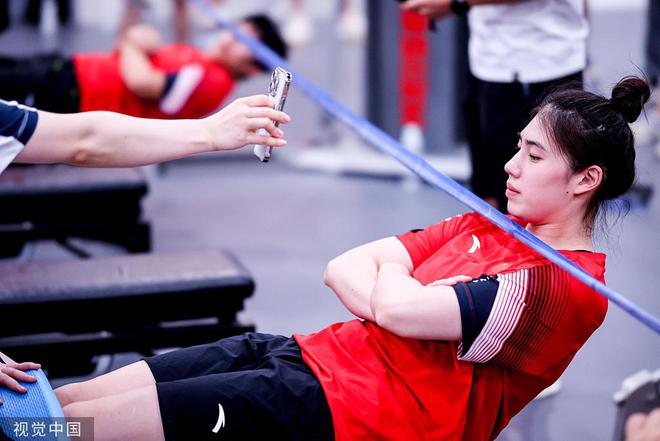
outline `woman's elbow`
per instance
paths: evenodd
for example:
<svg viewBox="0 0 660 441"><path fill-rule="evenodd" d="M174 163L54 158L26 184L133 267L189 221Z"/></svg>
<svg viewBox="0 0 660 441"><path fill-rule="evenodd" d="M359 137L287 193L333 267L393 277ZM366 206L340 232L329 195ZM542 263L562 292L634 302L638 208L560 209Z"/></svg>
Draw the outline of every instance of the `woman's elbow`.
<svg viewBox="0 0 660 441"><path fill-rule="evenodd" d="M339 259L335 258L330 260L326 266L324 271L323 278L324 284L329 287L331 287L336 279L337 275L339 271L339 265L338 260Z"/></svg>
<svg viewBox="0 0 660 441"><path fill-rule="evenodd" d="M107 149L99 146L97 147L82 147L76 148L65 163L69 165L80 167L107 167L111 161L112 153Z"/></svg>
<svg viewBox="0 0 660 441"><path fill-rule="evenodd" d="M375 321L379 326L395 334L400 335L400 330L402 322L402 318L400 314L400 309L394 304L392 302L382 298L382 296L373 296L371 303L371 311Z"/></svg>
<svg viewBox="0 0 660 441"><path fill-rule="evenodd" d="M374 315L375 323L380 327L399 337L408 338L420 338L415 329L416 324L408 322L406 317L402 316L398 311L389 308L380 310L372 308L372 312Z"/></svg>
<svg viewBox="0 0 660 441"><path fill-rule="evenodd" d="M89 149L85 148L77 148L71 155L69 159L66 163L73 166L85 166L89 165L91 161L90 158L94 155Z"/></svg>
<svg viewBox="0 0 660 441"><path fill-rule="evenodd" d="M77 166L86 166L95 165L99 156L103 156L103 150L107 147L102 145L97 138L96 132L92 125L88 124L83 127L77 138L71 142L71 149L67 159L63 161L70 165Z"/></svg>

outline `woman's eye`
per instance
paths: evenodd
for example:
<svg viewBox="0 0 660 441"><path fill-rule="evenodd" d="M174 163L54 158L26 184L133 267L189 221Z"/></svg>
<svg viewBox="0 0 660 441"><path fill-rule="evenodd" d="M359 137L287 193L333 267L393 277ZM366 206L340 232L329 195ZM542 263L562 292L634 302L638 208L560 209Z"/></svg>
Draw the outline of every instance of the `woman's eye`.
<svg viewBox="0 0 660 441"><path fill-rule="evenodd" d="M536 161L541 159L540 157L530 154L529 156L532 161Z"/></svg>

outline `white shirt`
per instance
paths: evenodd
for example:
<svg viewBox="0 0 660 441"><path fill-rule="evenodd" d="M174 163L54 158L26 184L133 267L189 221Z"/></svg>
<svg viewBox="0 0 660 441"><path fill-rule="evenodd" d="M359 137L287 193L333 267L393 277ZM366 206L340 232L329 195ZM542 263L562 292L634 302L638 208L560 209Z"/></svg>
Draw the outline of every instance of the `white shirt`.
<svg viewBox="0 0 660 441"><path fill-rule="evenodd" d="M479 79L492 82L511 82L516 79L524 83L544 82L582 71L586 66L586 50L589 27L585 15L584 0L524 0L517 3L488 5L478 5L471 8L468 17L470 29L469 50L469 61L471 72Z"/></svg>

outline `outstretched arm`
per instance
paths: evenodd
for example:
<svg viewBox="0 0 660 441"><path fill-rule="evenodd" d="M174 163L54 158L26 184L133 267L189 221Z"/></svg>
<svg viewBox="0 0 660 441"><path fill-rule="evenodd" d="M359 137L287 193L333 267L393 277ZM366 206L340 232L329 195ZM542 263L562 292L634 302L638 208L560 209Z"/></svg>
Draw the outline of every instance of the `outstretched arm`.
<svg viewBox="0 0 660 441"><path fill-rule="evenodd" d="M416 12L429 17L430 19L435 20L442 19L453 14L450 7L453 0L408 0L401 5L402 9ZM474 6L490 4L498 4L515 3L528 0L467 0L467 2L470 6Z"/></svg>
<svg viewBox="0 0 660 441"><path fill-rule="evenodd" d="M27 163L67 163L72 165L94 167L133 167L176 159L198 153L236 149L246 145L255 143L278 147L285 145L282 131L274 126L274 121L285 123L289 121L288 115L273 109L272 99L264 95L257 95L238 99L220 111L206 118L198 120L156 120L136 118L110 112L90 112L75 114L58 114L39 112L39 119L35 132L15 161ZM268 136L256 135L258 128L264 128L269 132Z"/></svg>

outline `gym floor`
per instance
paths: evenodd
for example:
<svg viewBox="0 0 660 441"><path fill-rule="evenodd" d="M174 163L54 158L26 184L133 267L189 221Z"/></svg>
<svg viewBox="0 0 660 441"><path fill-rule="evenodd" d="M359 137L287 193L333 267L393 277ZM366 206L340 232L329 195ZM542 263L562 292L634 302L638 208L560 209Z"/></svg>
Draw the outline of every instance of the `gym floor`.
<svg viewBox="0 0 660 441"><path fill-rule="evenodd" d="M293 166L290 159L305 153L320 141L331 140L360 152L367 148L340 126L325 127L320 109L294 90L286 105L294 121L285 129L291 147L276 152L273 162L262 165L248 153L214 155L146 169L151 189L144 205L145 218L152 223L154 251L220 248L231 250L251 271L258 285L255 294L247 303L242 319L256 324L258 331L281 334L308 333L351 317L321 280L326 261L355 245L428 225L467 209L441 192L410 179L402 180L314 172ZM641 369L660 368L660 338L612 303L605 323L579 353L562 378L562 390L556 395L529 404L498 439L502 441L534 440L547 441L611 439L616 409L611 397L625 377ZM654 314L660 315L660 273L657 262L660 258L660 199L655 193L645 205L633 194L630 213L620 220L612 220L608 235L600 235L597 246L608 253L607 284ZM626 73L635 73L640 64L644 7L634 5L625 11L592 10L592 66L588 78L605 86ZM338 77L357 80L334 84L326 66L329 40L318 35L335 32L328 16L318 12L319 33L310 45L293 51L291 62L298 70L358 113L363 108L364 45L343 43L338 48L345 74ZM13 54L59 49L66 53L111 47L113 34L83 27L61 33L57 39L46 39L19 25L0 35L0 53ZM647 126L658 123L649 110L649 119L638 124L639 139L638 152L639 182L660 189L660 162L653 148ZM65 258L66 254L50 243L39 243L31 249L33 259ZM235 95L263 92L268 80L264 77L241 84ZM97 254L116 254L122 251L102 244L86 244ZM135 354L116 358L115 366L137 359ZM616 36L608 32L616 19Z"/></svg>

